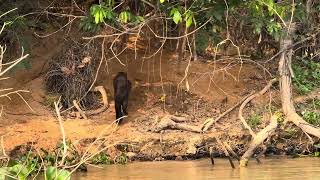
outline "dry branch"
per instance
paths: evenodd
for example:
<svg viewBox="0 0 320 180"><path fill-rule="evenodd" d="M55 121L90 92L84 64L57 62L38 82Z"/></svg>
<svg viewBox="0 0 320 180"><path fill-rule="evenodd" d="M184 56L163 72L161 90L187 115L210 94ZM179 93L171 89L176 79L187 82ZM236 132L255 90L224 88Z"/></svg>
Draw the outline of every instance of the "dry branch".
<svg viewBox="0 0 320 180"><path fill-rule="evenodd" d="M239 102L232 107L230 108L226 111L220 115L216 118L215 119L211 118L207 120L203 123L202 128L201 128L203 132L205 132L216 122L222 118L233 110L237 107L250 96L254 93L250 93L250 94L241 99Z"/></svg>
<svg viewBox="0 0 320 180"><path fill-rule="evenodd" d="M248 103L255 98L260 96L267 92L271 87L273 83L274 83L278 80L277 79L274 79L270 80L268 84L259 92L250 96L244 101L240 107L238 116L245 128L250 131L251 136L255 137L255 133L253 131L247 123L243 116L243 110Z"/></svg>
<svg viewBox="0 0 320 180"><path fill-rule="evenodd" d="M228 143L224 142L223 143L224 145L229 152L239 161L240 161L240 160L239 156L235 153Z"/></svg>
<svg viewBox="0 0 320 180"><path fill-rule="evenodd" d="M88 119L84 111L81 109L76 100L73 100L73 104L74 106L78 111L83 118L87 120Z"/></svg>
<svg viewBox="0 0 320 180"><path fill-rule="evenodd" d="M109 106L109 104L107 94L105 88L102 86L97 86L92 90L96 92L100 92L100 93L102 97L102 102L103 106L95 110L90 110L85 112L85 114L90 115L95 115L105 111Z"/></svg>
<svg viewBox="0 0 320 180"><path fill-rule="evenodd" d="M0 159L5 159L9 158L5 151L4 146L3 140L3 136L1 136L1 143L0 141L1 146Z"/></svg>
<svg viewBox="0 0 320 180"><path fill-rule="evenodd" d="M232 168L234 169L235 167L233 163L229 153L226 147L225 146L217 136L216 139L217 143L221 146L224 153L228 159Z"/></svg>
<svg viewBox="0 0 320 180"><path fill-rule="evenodd" d="M67 154L67 149L66 140L65 131L63 125L62 118L60 113L61 107L59 107L60 97L58 101L59 102L54 102L55 109L58 121L59 121L59 124L62 135L63 145L63 154L62 158L60 162L60 165L63 165Z"/></svg>
<svg viewBox="0 0 320 180"><path fill-rule="evenodd" d="M159 132L163 130L170 129L175 129L187 131L199 133L203 132L202 131L199 126L193 126L185 124L183 124L177 123L180 122L181 118L182 117L178 117L170 115L165 115L167 116L162 117L160 121L153 130L155 132ZM177 121L179 121L178 122L174 122Z"/></svg>
<svg viewBox="0 0 320 180"><path fill-rule="evenodd" d="M96 86L92 91L101 93L102 98L102 100L101 104L103 104L101 108L100 106L98 109L83 111L80 107L76 101L75 99L73 102L73 107L75 107L80 114L84 119L88 119L87 116L88 115L95 115L104 112L109 106L109 104L107 94L104 87L102 86ZM71 113L72 116L74 116L77 114Z"/></svg>
<svg viewBox="0 0 320 180"><path fill-rule="evenodd" d="M249 160L249 159L253 154L255 149L267 139L275 130L278 124L277 121L277 117L276 115L272 115L270 120L270 124L264 128L264 129L257 133L257 134L251 142L248 149L247 150L243 155L241 158L240 162L240 166L244 167L245 165L246 167Z"/></svg>

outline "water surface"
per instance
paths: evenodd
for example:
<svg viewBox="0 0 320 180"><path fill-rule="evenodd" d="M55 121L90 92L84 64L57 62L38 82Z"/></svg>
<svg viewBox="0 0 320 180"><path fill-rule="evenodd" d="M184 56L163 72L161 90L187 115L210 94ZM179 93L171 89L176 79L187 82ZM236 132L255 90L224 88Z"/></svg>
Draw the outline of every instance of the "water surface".
<svg viewBox="0 0 320 180"><path fill-rule="evenodd" d="M72 179L81 180L100 180L104 179L108 180L110 179L115 180L120 179L131 180L136 179L149 180L193 180L197 179L202 180L213 179L218 180L222 179L227 180L239 179L248 180L281 180L285 179L300 180L320 180L320 158L298 158L294 159L282 158L270 158L266 159L261 159L262 163L258 165L255 160L251 160L247 168L242 168L236 167L236 169L231 168L227 159L215 159L215 164L213 167L209 159L205 159L189 161L172 161L150 162L136 162L125 165L113 165L105 166L102 168L89 168L87 173L79 173L73 174ZM238 162L234 161L235 165Z"/></svg>

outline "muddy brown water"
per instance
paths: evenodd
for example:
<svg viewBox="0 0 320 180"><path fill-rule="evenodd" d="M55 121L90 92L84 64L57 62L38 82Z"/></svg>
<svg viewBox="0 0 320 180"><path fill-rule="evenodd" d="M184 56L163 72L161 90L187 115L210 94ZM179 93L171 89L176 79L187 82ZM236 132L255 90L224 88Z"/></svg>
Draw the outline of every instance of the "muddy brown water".
<svg viewBox="0 0 320 180"><path fill-rule="evenodd" d="M320 180L320 158L299 158L295 159L281 158L269 158L267 159L262 159L262 164L257 164L256 161L252 160L247 168L240 168L238 167L234 169L231 168L227 159L215 159L215 165L212 167L210 160L206 159L189 161L172 161L150 162L136 162L124 165L113 165L105 166L102 168L89 168L87 173L74 173L71 179L80 180L97 180L110 179L115 180L119 179L132 180L138 179L139 180L190 180L203 180L211 179L218 180L222 179L225 180L237 179L250 180L281 180L285 179L296 180Z"/></svg>

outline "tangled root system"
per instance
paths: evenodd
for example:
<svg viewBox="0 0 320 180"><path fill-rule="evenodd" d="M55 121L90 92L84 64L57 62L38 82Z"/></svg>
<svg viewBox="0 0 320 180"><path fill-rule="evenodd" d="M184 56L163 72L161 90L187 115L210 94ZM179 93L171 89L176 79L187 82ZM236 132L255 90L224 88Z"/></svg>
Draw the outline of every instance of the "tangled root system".
<svg viewBox="0 0 320 180"><path fill-rule="evenodd" d="M91 45L83 45L76 42L72 42L71 44L65 46L60 54L53 58L49 65L49 70L46 76L45 82L45 86L48 93L57 94L61 96L61 101L64 108L67 108L73 106L73 99L80 103L80 105L85 109L90 109L94 108L98 106L98 97L93 93L88 93L88 91L92 83L93 83L96 71L96 65L95 60L97 56L97 50Z"/></svg>

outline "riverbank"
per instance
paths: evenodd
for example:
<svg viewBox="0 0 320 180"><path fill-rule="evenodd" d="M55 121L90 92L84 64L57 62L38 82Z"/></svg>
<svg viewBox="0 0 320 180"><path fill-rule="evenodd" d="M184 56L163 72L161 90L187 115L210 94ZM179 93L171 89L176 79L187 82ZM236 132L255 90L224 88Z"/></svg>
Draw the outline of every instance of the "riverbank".
<svg viewBox="0 0 320 180"><path fill-rule="evenodd" d="M110 61L106 67L100 70L96 85L105 87L108 96L110 107L101 114L90 116L87 120L63 115L63 125L67 140L76 147L80 154L87 151L94 153L101 150L113 159L125 152L131 160L138 160L147 161L169 159L191 159L208 157L210 148L216 157L225 156L222 146L217 142L217 138L239 155L243 154L248 146L251 139L250 133L244 128L242 123L238 118L239 106L234 106L253 91L258 92L266 85L270 78L261 67L250 61L240 61L227 56L225 61L214 62L203 59L194 62L182 61L177 65L176 54L165 50L160 57L151 55L150 58L132 59L136 52L132 50L118 57L127 63L125 68L117 61ZM2 146L6 154L12 157L18 157L33 149L44 149L51 153L62 140L61 130L53 106L53 102L58 99L45 91L44 84L45 74L31 70L17 73L9 84L18 88L29 90L31 92L23 95L33 112L19 96L12 96L11 100L1 99L4 109L0 123L0 134L3 138ZM311 154L317 151L306 135L298 128L291 124L284 124L281 121L278 129L265 143L266 149L258 148L256 154L264 150L266 154L287 155ZM254 132L258 132L269 123L270 115L270 109L274 113L281 108L278 88L272 88L265 94L252 100L243 110L243 115ZM112 82L113 76L120 71L128 71L128 77L133 84L133 88L129 100L129 116L124 120L124 124L117 127L113 125L115 118ZM169 128L159 131L154 130L159 125L161 118L169 114L185 117L184 121L178 124L200 128L209 119L215 119L231 108L234 108L221 118L205 133L199 133ZM38 69L51 59L61 47L57 39L50 44L45 41L46 45L34 50L37 63L31 65L33 69ZM53 50L44 58L40 58L46 50L44 48ZM138 49L137 58L143 53L143 49ZM186 67L189 67L187 76L183 73ZM176 70L179 64L181 71ZM98 147L88 149L89 146Z"/></svg>

